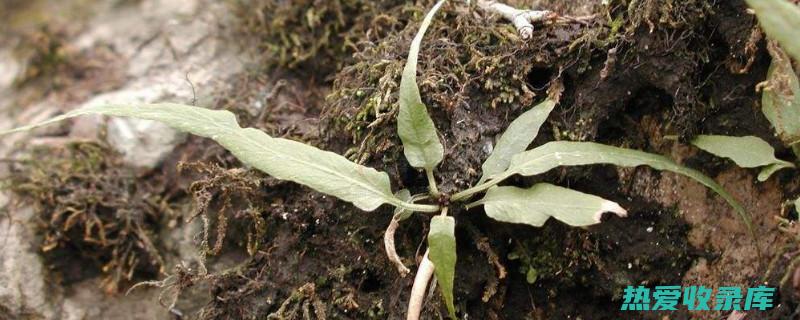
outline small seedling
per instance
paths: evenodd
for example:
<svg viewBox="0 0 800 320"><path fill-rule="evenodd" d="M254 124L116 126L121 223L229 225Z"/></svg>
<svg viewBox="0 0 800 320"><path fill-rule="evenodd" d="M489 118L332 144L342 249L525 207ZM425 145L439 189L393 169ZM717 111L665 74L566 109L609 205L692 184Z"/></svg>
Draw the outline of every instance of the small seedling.
<svg viewBox="0 0 800 320"><path fill-rule="evenodd" d="M526 189L498 184L515 175L528 176L542 174L556 167L598 164L610 164L626 167L647 166L684 175L696 180L722 196L736 211L752 231L749 217L742 207L718 184L698 171L682 166L663 156L590 142L554 141L526 151L556 103L548 100L526 112L512 122L483 166L483 176L475 186L451 195L441 193L437 187L435 169L443 159L444 151L433 122L422 99L416 82L417 60L422 39L435 14L444 1L439 1L425 17L411 45L407 62L402 75L397 123L399 136L403 144L405 157L412 166L425 171L429 184L429 194L411 195L407 190L393 194L388 174L352 162L340 155L291 140L272 137L257 129L240 127L232 113L172 103L92 106L76 110L44 122L7 131L2 134L30 129L81 115L98 114L160 121L178 130L215 140L245 164L278 178L292 181L351 203L361 210L372 211L384 204L395 206L394 226L413 213L439 213L431 219L427 251L415 278L409 303L407 319L418 319L429 282L434 272L450 316L456 318L453 293L456 259L455 219L447 213L452 208L482 206L488 216L498 221L541 226L551 217L573 226L581 227L600 223L603 212L611 212L624 217L627 211L613 201L546 183L540 183ZM390 259L403 266L398 257L390 250ZM470 203L471 198L485 192L479 200ZM393 245L393 239L387 239L387 248Z"/></svg>

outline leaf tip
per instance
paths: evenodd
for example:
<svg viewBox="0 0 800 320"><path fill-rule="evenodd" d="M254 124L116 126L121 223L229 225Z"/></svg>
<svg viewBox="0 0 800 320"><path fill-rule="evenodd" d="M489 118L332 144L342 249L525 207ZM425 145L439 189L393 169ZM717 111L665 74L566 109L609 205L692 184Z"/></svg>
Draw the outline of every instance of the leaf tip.
<svg viewBox="0 0 800 320"><path fill-rule="evenodd" d="M611 212L615 214L620 217L627 217L627 211L615 202L606 200L602 202L601 207L593 216L596 223L602 222L603 213L607 212Z"/></svg>

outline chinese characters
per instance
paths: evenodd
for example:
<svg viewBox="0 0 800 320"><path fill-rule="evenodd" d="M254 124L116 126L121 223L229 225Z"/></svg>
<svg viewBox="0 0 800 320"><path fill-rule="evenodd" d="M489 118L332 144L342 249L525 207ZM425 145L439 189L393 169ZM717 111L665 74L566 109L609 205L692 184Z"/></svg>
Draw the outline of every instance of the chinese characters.
<svg viewBox="0 0 800 320"><path fill-rule="evenodd" d="M742 310L746 311L753 310L766 310L773 307L776 292L776 288L761 286L750 288L744 294L740 287L719 287L712 300L713 289L702 286L690 286L683 288L679 286L656 286L652 291L650 287L639 286L627 286L623 294L623 301L620 310L627 311L675 311L682 306L691 311L705 311L712 310L723 311Z"/></svg>

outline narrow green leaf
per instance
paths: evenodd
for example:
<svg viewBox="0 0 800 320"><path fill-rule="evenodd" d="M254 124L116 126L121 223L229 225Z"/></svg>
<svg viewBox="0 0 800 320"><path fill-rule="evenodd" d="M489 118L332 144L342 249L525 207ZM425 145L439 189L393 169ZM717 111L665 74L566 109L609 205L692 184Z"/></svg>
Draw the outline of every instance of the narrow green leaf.
<svg viewBox="0 0 800 320"><path fill-rule="evenodd" d="M731 159L740 167L749 168L767 166L759 175L759 180L764 181L774 172L783 168L795 167L792 163L775 158L774 154L775 150L765 141L757 137L752 136L736 137L716 135L700 135L691 141L696 146L701 149L720 157L725 157Z"/></svg>
<svg viewBox="0 0 800 320"><path fill-rule="evenodd" d="M437 3L425 17L418 32L412 42L407 61L402 74L400 86L399 101L400 108L397 118L398 134L403 144L405 157L413 167L431 170L443 159L443 147L439 140L435 126L429 115L426 107L422 101L416 79L418 54L423 37L435 14L444 2L444 0Z"/></svg>
<svg viewBox="0 0 800 320"><path fill-rule="evenodd" d="M775 150L766 141L754 136L746 136L738 137L718 135L699 135L692 140L692 144L703 150L718 156L729 158L741 167L748 168L758 167L780 162L786 162L775 158L774 154Z"/></svg>
<svg viewBox="0 0 800 320"><path fill-rule="evenodd" d="M442 292L447 308L452 319L456 319L455 314L453 291L453 287L455 275L456 256L456 241L454 232L455 224L454 218L449 216L434 216L431 221L429 235L428 233L429 258L435 267L436 278Z"/></svg>
<svg viewBox="0 0 800 320"><path fill-rule="evenodd" d="M392 194L388 174L356 164L337 154L319 149L299 142L280 138L274 138L261 131L251 128L240 128L234 115L230 112L169 103L155 104L93 106L76 110L36 125L31 125L0 133L4 134L25 130L82 115L97 114L159 121L178 130L213 139L222 145L241 161L277 178L296 182L352 203L362 210L371 211L385 203L396 205L405 204Z"/></svg>
<svg viewBox="0 0 800 320"><path fill-rule="evenodd" d="M494 187L488 190L484 198L477 203L482 204L488 216L501 222L518 223L541 227L551 216L571 226L581 227L601 223L602 213L611 212L625 218L628 212L616 203L596 196L565 188L545 183L539 183L528 189L524 189L510 186Z"/></svg>
<svg viewBox="0 0 800 320"><path fill-rule="evenodd" d="M786 146L792 146L800 142L800 82L789 58L781 48L769 43L768 47L772 60L767 76L767 86L764 87L762 95L762 112L774 128L778 136Z"/></svg>
<svg viewBox="0 0 800 320"><path fill-rule="evenodd" d="M779 42L782 47L786 49L788 53L798 60L800 60L800 38L797 33L800 28L800 7L786 0L746 0L747 4L754 10L762 28L769 38L773 39Z"/></svg>
<svg viewBox="0 0 800 320"><path fill-rule="evenodd" d="M519 154L513 157L509 168L499 179L516 174L527 176L539 174L560 166L573 166L597 164L611 164L619 166L632 167L646 165L658 170L665 170L684 175L697 181L716 192L734 208L749 229L753 234L753 227L749 216L742 206L715 181L696 170L682 166L663 156L644 152L589 142L556 141L548 143L528 151Z"/></svg>
<svg viewBox="0 0 800 320"><path fill-rule="evenodd" d="M480 184L491 176L502 172L507 169L513 156L526 150L536 137L541 127L555 106L555 102L548 99L516 118L508 127L497 142L496 146L491 154L482 165L483 174L478 184Z"/></svg>

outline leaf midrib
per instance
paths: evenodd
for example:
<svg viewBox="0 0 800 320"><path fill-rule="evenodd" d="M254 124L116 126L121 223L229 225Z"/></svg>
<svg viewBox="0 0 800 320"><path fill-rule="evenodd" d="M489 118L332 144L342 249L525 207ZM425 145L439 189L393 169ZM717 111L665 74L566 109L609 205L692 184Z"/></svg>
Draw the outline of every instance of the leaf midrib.
<svg viewBox="0 0 800 320"><path fill-rule="evenodd" d="M312 167L327 173L341 178L354 184L358 185L383 199L384 203L391 201L387 195L383 192L376 190L375 186L367 184L360 180L351 178L350 176L341 174L337 171L317 164L313 162L309 162L293 156L283 153L273 152L270 153L279 157L280 158L289 159L298 163ZM234 133L239 137L249 142L251 145L264 150L259 150L258 153L267 153L269 149L263 147L259 142L244 134L243 133L244 129L237 129ZM270 139L282 139L278 138L270 137ZM323 152L329 152L328 150Z"/></svg>

